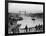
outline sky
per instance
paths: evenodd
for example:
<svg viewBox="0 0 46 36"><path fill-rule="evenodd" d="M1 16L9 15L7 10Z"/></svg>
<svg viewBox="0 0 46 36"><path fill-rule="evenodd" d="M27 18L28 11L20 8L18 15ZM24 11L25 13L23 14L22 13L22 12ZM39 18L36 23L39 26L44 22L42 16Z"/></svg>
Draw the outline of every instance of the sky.
<svg viewBox="0 0 46 36"><path fill-rule="evenodd" d="M42 14L43 10L43 5L41 4L28 4L16 3L8 3L8 12L11 13L19 13L19 11L26 11L26 13L40 13L41 12Z"/></svg>

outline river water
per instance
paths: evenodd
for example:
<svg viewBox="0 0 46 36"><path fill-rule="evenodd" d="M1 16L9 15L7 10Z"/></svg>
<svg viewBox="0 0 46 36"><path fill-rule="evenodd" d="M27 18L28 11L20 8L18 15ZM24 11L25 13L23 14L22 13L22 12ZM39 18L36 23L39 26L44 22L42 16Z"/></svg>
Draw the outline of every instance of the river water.
<svg viewBox="0 0 46 36"><path fill-rule="evenodd" d="M41 18L37 18L35 17L33 18L37 20L32 20L33 17L23 15L19 15L24 19L22 20L17 22L17 24L21 24L20 28L25 28L26 24L28 28L31 27L35 27L36 25L43 24L43 19Z"/></svg>

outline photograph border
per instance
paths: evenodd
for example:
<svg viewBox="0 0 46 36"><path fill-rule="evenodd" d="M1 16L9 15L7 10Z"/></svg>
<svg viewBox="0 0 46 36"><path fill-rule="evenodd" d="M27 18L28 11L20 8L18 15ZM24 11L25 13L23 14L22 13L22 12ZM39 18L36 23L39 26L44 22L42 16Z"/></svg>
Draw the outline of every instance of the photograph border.
<svg viewBox="0 0 46 36"><path fill-rule="evenodd" d="M45 32L45 3L43 2L35 2L29 1L31 2L27 1L11 1L5 0L5 35L19 35L30 34L44 34ZM8 3L21 3L32 4L42 4L43 6L43 32L36 32L24 33L20 33L12 34L8 34Z"/></svg>

